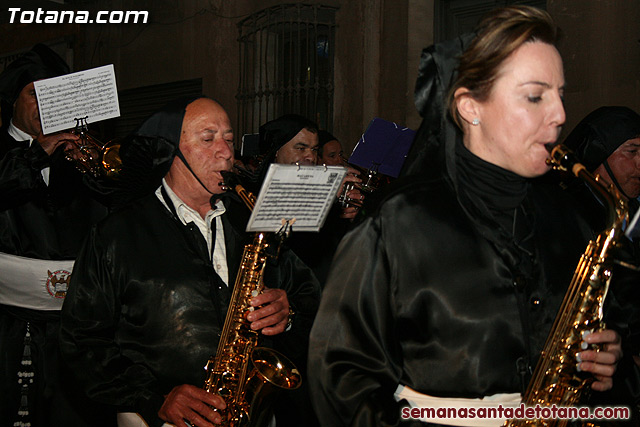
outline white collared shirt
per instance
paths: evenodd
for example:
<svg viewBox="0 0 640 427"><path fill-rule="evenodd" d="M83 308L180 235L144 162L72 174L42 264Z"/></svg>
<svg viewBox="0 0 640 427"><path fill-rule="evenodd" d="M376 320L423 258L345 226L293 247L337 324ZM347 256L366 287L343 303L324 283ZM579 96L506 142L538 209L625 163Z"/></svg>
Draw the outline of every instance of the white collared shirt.
<svg viewBox="0 0 640 427"><path fill-rule="evenodd" d="M180 199L163 179L162 184L169 198L173 204L177 215L181 222L185 225L192 222L197 226L205 239L210 255L214 246L212 261L214 269L228 287L229 276L226 256L226 250L223 227L222 223L221 216L226 210L222 201L217 200L215 204L216 208L209 211L203 220L199 213L190 207ZM161 186L156 191L156 195L163 204L169 209L161 193ZM215 231L215 242L213 241L212 236L211 224L214 218L216 222Z"/></svg>
<svg viewBox="0 0 640 427"><path fill-rule="evenodd" d="M17 141L28 141L30 148L33 141L33 139L30 135L16 127L11 119L8 129L8 134L12 137ZM49 185L50 167L47 166L41 170L41 172L44 181L47 186Z"/></svg>

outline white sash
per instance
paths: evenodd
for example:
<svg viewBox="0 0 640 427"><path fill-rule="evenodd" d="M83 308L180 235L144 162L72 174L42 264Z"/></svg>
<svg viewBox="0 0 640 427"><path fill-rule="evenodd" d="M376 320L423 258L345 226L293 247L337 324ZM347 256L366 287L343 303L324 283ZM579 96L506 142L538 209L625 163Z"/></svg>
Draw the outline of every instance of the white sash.
<svg viewBox="0 0 640 427"><path fill-rule="evenodd" d="M394 395L397 401L404 399L408 401L411 408L454 408L458 409L465 408L467 409L472 408L476 409L483 408L496 408L500 405L513 408L518 407L521 403L521 395L518 393L511 393L497 394L476 399L458 398L444 398L431 396L420 393L404 385L398 385ZM451 426L478 427L501 427L507 419L491 418L493 419L471 418L422 418L421 421Z"/></svg>
<svg viewBox="0 0 640 427"><path fill-rule="evenodd" d="M118 412L117 415L117 423L118 427L148 427L148 424L144 420L138 413L130 412ZM161 427L176 427L172 424L164 423Z"/></svg>
<svg viewBox="0 0 640 427"><path fill-rule="evenodd" d="M60 310L66 294L73 266L75 260L42 260L7 254L0 252L0 304L8 305L38 310Z"/></svg>

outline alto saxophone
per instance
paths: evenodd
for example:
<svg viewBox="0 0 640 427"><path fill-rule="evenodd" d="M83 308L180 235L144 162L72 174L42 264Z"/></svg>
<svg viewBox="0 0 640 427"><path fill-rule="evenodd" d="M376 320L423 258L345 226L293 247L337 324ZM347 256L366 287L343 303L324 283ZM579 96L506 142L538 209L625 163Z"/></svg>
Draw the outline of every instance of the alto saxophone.
<svg viewBox="0 0 640 427"><path fill-rule="evenodd" d="M555 169L570 172L585 181L606 206L608 227L589 243L579 262L546 342L523 399L525 406L558 407L567 407L576 406L586 394L589 386L594 380L592 374L577 371L577 355L582 349L583 335L604 329L603 314L603 305L609 288L614 260L610 251L620 244L623 233L622 227L628 220L627 203L612 186L607 186L587 171L585 167L574 159L572 153L564 145L557 145L551 149L550 158L546 161ZM514 427L525 426L565 427L570 420L562 419L513 419L505 422L504 426Z"/></svg>
<svg viewBox="0 0 640 427"><path fill-rule="evenodd" d="M298 388L301 383L300 373L286 357L272 349L258 347L259 332L250 328L250 322L245 318L253 308L250 304L250 300L261 293L264 287L262 280L267 258L271 256L274 249L269 241L267 233L256 233L251 244L246 244L215 357L210 358L205 368L207 373L204 389L208 392L217 394L225 400L227 407L224 411L219 411L223 418L222 425L230 427L247 426L261 426L269 423L271 414L270 407L277 390ZM253 209L255 197L240 185L234 185L232 189L239 195L249 209ZM225 175L225 181L231 178Z"/></svg>

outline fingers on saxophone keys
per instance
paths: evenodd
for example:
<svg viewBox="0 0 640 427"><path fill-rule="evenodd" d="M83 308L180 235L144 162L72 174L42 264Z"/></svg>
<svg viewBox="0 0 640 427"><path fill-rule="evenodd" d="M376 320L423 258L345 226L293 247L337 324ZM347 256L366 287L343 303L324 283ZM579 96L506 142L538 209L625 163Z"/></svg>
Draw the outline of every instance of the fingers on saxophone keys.
<svg viewBox="0 0 640 427"><path fill-rule="evenodd" d="M586 371L598 375L609 377L613 375L616 369L615 358L613 355L605 352L586 351L576 354L576 368L578 372Z"/></svg>
<svg viewBox="0 0 640 427"><path fill-rule="evenodd" d="M196 408L197 411L193 411L188 417L185 421L191 426L210 426L214 424L220 424L222 421L222 416L217 409L211 407L203 403ZM219 404L224 405L224 401L218 397L221 403Z"/></svg>
<svg viewBox="0 0 640 427"><path fill-rule="evenodd" d="M587 338L591 335L591 331L590 331L587 330L582 332L581 337L582 338L581 347L582 350L585 350L589 348L589 343L587 342Z"/></svg>

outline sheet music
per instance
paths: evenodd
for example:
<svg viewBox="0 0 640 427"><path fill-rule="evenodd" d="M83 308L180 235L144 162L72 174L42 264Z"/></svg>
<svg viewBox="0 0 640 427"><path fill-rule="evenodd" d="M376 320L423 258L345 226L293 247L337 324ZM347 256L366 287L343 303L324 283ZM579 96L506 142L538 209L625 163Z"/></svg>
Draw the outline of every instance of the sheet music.
<svg viewBox="0 0 640 427"><path fill-rule="evenodd" d="M282 227L282 220L296 220L292 227L292 231L319 231L325 221L332 204L336 201L336 197L346 173L346 168L338 166L300 166L294 165L272 164L269 169L247 226L247 232L276 232Z"/></svg>
<svg viewBox="0 0 640 427"><path fill-rule="evenodd" d="M39 81L34 82L43 134L47 134L55 132L74 128L76 124L75 118L88 117L87 124L119 116L120 114L115 76L113 65L108 65Z"/></svg>

